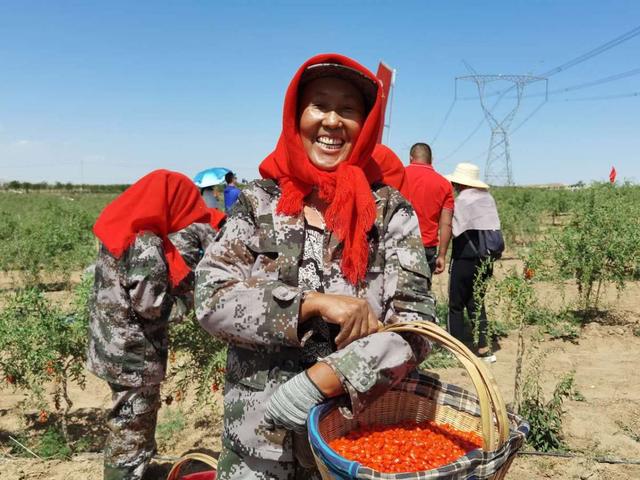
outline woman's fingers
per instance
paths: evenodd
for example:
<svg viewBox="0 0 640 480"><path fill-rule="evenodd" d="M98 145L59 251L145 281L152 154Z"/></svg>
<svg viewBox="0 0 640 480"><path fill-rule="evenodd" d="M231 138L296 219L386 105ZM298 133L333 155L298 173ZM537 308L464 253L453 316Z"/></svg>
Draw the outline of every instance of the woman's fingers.
<svg viewBox="0 0 640 480"><path fill-rule="evenodd" d="M344 347L345 342L349 337L351 335L351 331L354 325L354 319L352 314L345 314L341 321L336 322L340 325L340 331L335 340L336 345L340 348Z"/></svg>
<svg viewBox="0 0 640 480"><path fill-rule="evenodd" d="M371 309L367 302L362 310L362 313L360 331L358 338L362 338L367 336L372 333L373 333L370 329L369 320L369 316Z"/></svg>
<svg viewBox="0 0 640 480"><path fill-rule="evenodd" d="M343 347L360 338L366 334L365 332L362 332L362 328L363 324L360 311L354 315L353 322L350 329L349 329L348 333L342 343Z"/></svg>
<svg viewBox="0 0 640 480"><path fill-rule="evenodd" d="M381 329L383 325L382 324L378 319L373 312L374 311L370 308L369 307L368 316L368 324L369 332L368 334L376 333L377 332Z"/></svg>
<svg viewBox="0 0 640 480"><path fill-rule="evenodd" d="M358 339L365 337L374 332L377 331L377 322L371 308L367 302L362 299L350 318L354 319L348 328L346 325L340 331L345 334L336 339L336 344L341 348ZM371 318L375 319L375 323L371 321Z"/></svg>
<svg viewBox="0 0 640 480"><path fill-rule="evenodd" d="M340 295L326 294L318 294L317 298L311 297L318 304L318 311L328 323L333 323L340 326L340 331L335 340L337 347L342 348L352 342L378 331L378 320L373 312L372 308L366 300L354 297Z"/></svg>

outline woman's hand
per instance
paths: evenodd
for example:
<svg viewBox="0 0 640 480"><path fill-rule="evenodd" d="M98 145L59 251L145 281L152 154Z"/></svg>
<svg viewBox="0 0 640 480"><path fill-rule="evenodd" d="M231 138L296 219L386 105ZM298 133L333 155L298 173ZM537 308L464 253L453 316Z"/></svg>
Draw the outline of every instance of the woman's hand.
<svg viewBox="0 0 640 480"><path fill-rule="evenodd" d="M302 303L301 308L301 322L315 316L322 316L326 322L340 325L340 331L335 340L336 344L339 349L358 339L377 332L379 328L379 322L370 306L366 300L349 296L333 294L326 294L315 292L309 292Z"/></svg>

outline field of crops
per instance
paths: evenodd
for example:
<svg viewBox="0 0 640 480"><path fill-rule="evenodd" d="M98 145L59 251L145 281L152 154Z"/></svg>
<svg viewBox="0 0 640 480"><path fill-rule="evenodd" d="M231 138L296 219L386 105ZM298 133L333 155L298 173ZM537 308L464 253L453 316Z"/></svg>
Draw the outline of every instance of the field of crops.
<svg viewBox="0 0 640 480"><path fill-rule="evenodd" d="M640 186L610 184L571 190L516 188L494 188L508 249L496 266L494 278L488 284L487 304L498 362L491 366L505 400L533 424L526 453L517 458L507 479L640 479L640 382L636 381L640 339ZM90 276L83 271L93 262L97 245L90 229L101 208L116 194L60 191L0 191L0 479L35 478L89 478L101 471L100 451L106 431L102 419L110 404L108 387L83 369ZM212 453L219 451L221 401L219 392L224 362L224 346L209 337L190 321L172 329L171 376L163 387L163 404L157 433L159 456L147 478L164 478L170 458L195 449ZM464 371L450 355L438 350L421 366L440 375L444 380L474 389ZM441 318L446 312L448 275L436 276L433 287L438 299Z"/></svg>

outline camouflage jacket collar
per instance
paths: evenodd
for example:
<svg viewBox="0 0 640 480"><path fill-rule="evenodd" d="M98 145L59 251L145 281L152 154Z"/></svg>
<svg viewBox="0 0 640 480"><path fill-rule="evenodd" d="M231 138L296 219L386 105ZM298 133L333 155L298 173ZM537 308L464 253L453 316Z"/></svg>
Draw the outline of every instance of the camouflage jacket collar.
<svg viewBox="0 0 640 480"><path fill-rule="evenodd" d="M263 224L261 231L266 234L264 239L260 240L264 248L272 250L277 253L278 261L279 279L290 285L298 285L298 270L304 244L305 228L304 215L290 216L276 214L277 203L280 196L280 189L276 181L269 179L256 180L256 185L270 197L270 214L267 218L263 217L258 222ZM386 186L382 184L374 184L371 189L378 212L378 218L382 219L386 214L385 209L387 200L386 196L379 193ZM331 260L339 259L341 252L341 244L329 231L326 237L325 252ZM377 244L378 232L379 226L377 220L368 235L373 244Z"/></svg>

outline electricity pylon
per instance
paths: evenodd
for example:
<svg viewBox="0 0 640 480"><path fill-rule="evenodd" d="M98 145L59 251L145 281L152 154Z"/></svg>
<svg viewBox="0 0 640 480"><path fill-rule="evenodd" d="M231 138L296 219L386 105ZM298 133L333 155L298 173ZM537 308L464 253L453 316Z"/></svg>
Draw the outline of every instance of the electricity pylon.
<svg viewBox="0 0 640 480"><path fill-rule="evenodd" d="M513 179L509 143L508 130L519 108L525 87L534 82L542 81L546 82L545 91L545 101L548 94L548 78L529 75L473 75L456 77L456 93L457 91L457 81L473 81L477 86L481 105L487 122L491 129L491 136L485 170L485 181L491 185L513 185ZM500 119L493 113L496 106L508 92L515 91L515 106ZM499 92L486 93L485 88L487 84L498 81L505 81L511 83L511 86ZM489 109L486 104L486 96L500 95L493 106Z"/></svg>

